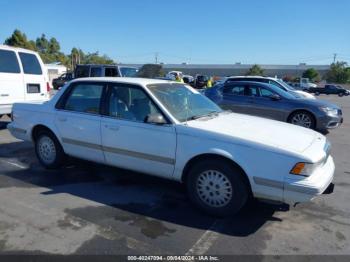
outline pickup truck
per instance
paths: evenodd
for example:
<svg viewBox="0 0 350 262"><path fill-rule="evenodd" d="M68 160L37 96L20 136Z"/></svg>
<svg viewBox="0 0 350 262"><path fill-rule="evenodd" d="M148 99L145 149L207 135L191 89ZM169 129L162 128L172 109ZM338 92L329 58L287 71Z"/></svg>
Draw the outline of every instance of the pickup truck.
<svg viewBox="0 0 350 262"><path fill-rule="evenodd" d="M185 84L162 80L131 78L107 78L102 77L77 79L68 83L48 102L40 104L15 104L13 110L13 121L8 125L8 129L16 138L33 142L39 162L46 168L58 168L65 163L64 159L68 155L103 164L124 168L181 182L186 186L189 198L197 207L210 214L217 216L225 216L237 213L251 197L287 203L295 203L308 201L321 194L331 193L333 189L334 163L330 151L330 144L325 136L309 129L272 120L224 111L196 90Z"/></svg>
<svg viewBox="0 0 350 262"><path fill-rule="evenodd" d="M316 95L325 94L329 95L330 94L335 94L339 96L340 97L344 96L348 96L350 93L350 91L337 85L326 84L325 87L321 88L309 88L308 92L313 93Z"/></svg>

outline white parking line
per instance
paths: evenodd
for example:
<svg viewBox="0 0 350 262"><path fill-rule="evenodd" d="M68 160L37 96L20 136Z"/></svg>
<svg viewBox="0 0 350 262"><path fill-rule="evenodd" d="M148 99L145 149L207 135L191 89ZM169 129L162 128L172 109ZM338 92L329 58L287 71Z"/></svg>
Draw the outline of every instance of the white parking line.
<svg viewBox="0 0 350 262"><path fill-rule="evenodd" d="M28 167L15 163L11 161L0 159L0 162L3 162L13 166L17 167L21 169L27 169Z"/></svg>
<svg viewBox="0 0 350 262"><path fill-rule="evenodd" d="M187 252L186 255L202 255L206 253L214 243L217 239L219 237L220 233L216 232L218 229L222 227L222 225L220 225L220 220L215 220L211 226L198 240Z"/></svg>

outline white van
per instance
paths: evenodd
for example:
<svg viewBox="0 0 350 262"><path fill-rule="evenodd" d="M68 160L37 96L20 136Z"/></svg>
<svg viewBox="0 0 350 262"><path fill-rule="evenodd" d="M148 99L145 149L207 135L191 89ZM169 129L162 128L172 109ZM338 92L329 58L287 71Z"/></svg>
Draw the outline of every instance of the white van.
<svg viewBox="0 0 350 262"><path fill-rule="evenodd" d="M49 86L47 71L39 55L35 52L20 48L16 48L4 45L0 45L0 116L11 113L13 103L20 102L41 102L49 99L50 84Z"/></svg>

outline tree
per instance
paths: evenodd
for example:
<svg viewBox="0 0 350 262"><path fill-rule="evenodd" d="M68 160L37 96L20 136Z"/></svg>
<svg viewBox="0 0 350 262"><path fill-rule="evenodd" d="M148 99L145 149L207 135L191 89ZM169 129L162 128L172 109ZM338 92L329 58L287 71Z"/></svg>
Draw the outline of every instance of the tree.
<svg viewBox="0 0 350 262"><path fill-rule="evenodd" d="M350 69L348 66L347 68L347 63L342 61L338 61L338 62L331 64L330 70L327 72L326 77L327 82L332 83L346 83L350 81Z"/></svg>
<svg viewBox="0 0 350 262"><path fill-rule="evenodd" d="M258 65L256 64L254 65L250 68L246 74L247 75L262 76L264 72L264 70Z"/></svg>
<svg viewBox="0 0 350 262"><path fill-rule="evenodd" d="M146 64L142 66L138 72L137 76L139 77L146 78L154 78L163 76L164 74L162 65L156 64Z"/></svg>
<svg viewBox="0 0 350 262"><path fill-rule="evenodd" d="M318 71L313 68L310 68L304 71L302 76L303 78L307 78L311 81L315 81L319 80L319 75Z"/></svg>
<svg viewBox="0 0 350 262"><path fill-rule="evenodd" d="M48 49L49 46L49 42L46 37L45 34L42 34L41 37L39 37L37 38L35 44L36 42L36 47L38 51L42 53L46 53Z"/></svg>
<svg viewBox="0 0 350 262"><path fill-rule="evenodd" d="M36 50L36 46L34 42L35 41L28 41L26 35L19 30L17 28L10 37L5 40L4 44L7 45L11 46L24 48L32 50Z"/></svg>

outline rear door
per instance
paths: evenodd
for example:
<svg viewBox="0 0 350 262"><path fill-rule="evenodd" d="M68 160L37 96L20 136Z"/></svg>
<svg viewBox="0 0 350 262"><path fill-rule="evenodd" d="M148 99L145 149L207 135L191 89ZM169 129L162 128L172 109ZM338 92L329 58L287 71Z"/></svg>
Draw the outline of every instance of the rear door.
<svg viewBox="0 0 350 262"><path fill-rule="evenodd" d="M16 102L20 102L24 100L23 77L18 60L18 56L14 51L8 50L0 50L0 107L10 107L9 106ZM0 113L2 109L0 108Z"/></svg>
<svg viewBox="0 0 350 262"><path fill-rule="evenodd" d="M42 101L47 99L47 83L45 77L46 72L43 70L45 70L39 61L39 59L36 54L23 52L18 52L22 66L23 72L23 79L25 91L25 101Z"/></svg>
<svg viewBox="0 0 350 262"><path fill-rule="evenodd" d="M222 91L222 100L220 104L221 107L226 110L231 110L236 113L253 114L253 99L250 97L245 95L245 90L247 85L238 81L237 82L233 82L226 85L225 86Z"/></svg>
<svg viewBox="0 0 350 262"><path fill-rule="evenodd" d="M65 152L70 155L89 160L104 163L104 158L101 147L101 138L100 123L101 121L100 110L102 95L106 84L99 82L77 82L71 84L56 106L57 112L55 118L55 125L59 132Z"/></svg>

